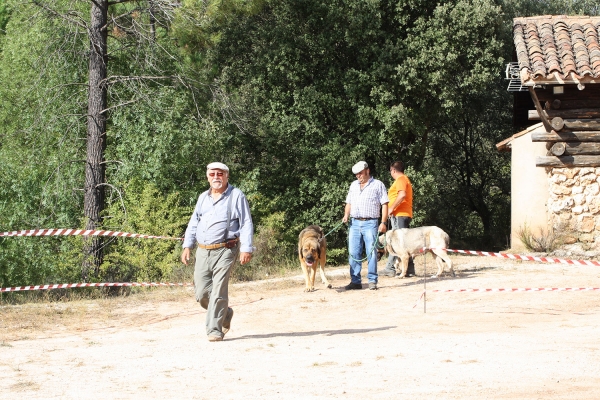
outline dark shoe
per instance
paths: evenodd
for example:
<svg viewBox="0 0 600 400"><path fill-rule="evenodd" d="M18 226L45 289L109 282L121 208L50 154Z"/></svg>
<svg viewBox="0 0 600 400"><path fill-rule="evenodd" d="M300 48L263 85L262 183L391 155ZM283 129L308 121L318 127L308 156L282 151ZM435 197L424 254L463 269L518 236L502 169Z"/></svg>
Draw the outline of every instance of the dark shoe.
<svg viewBox="0 0 600 400"><path fill-rule="evenodd" d="M345 290L358 290L362 289L362 284L358 283L351 283L345 286Z"/></svg>
<svg viewBox="0 0 600 400"><path fill-rule="evenodd" d="M377 284L375 283L369 283L369 289L372 290L378 290Z"/></svg>
<svg viewBox="0 0 600 400"><path fill-rule="evenodd" d="M394 277L396 274L395 270L387 269L385 269L378 273L379 276Z"/></svg>
<svg viewBox="0 0 600 400"><path fill-rule="evenodd" d="M416 275L414 263L412 258L411 258L407 267L407 272L406 276L414 276Z"/></svg>
<svg viewBox="0 0 600 400"><path fill-rule="evenodd" d="M230 326L232 318L234 313L232 308L228 308L228 311L224 320L222 328L223 335L224 335L230 330Z"/></svg>

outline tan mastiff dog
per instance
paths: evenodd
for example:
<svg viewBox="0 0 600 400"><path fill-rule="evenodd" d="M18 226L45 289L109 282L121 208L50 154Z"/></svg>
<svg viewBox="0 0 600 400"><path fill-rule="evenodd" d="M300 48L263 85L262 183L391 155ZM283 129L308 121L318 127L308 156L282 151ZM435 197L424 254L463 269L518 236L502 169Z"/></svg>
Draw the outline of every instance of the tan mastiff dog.
<svg viewBox="0 0 600 400"><path fill-rule="evenodd" d="M447 233L440 228L435 226L427 226L415 228L405 228L388 231L385 236L385 241L386 251L390 254L397 257L395 268L398 272L399 263L402 262L402 271L400 275L396 275L397 278L405 278L408 266L409 258L428 252L432 253L438 267L437 274L432 276L434 278L440 276L444 269L444 261L448 267L448 271L455 276L451 259L449 257L446 250L449 244L449 237ZM383 235L381 235L379 240L382 241ZM425 252L421 250L427 248Z"/></svg>
<svg viewBox="0 0 600 400"><path fill-rule="evenodd" d="M327 243L322 229L316 225L311 225L302 230L299 236L298 247L298 253L300 262L304 273L305 281L305 292L311 292L315 290L314 287L317 265L318 264L320 268L320 273L322 281L328 288L332 287L325 276L324 272L324 268L326 261L326 251Z"/></svg>

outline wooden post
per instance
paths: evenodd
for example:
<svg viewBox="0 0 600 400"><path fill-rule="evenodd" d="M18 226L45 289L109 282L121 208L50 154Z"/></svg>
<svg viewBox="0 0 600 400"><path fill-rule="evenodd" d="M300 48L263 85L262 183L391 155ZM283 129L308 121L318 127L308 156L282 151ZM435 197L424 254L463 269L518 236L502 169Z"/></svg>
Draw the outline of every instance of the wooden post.
<svg viewBox="0 0 600 400"><path fill-rule="evenodd" d="M580 131L576 132L568 131L562 131L559 133L553 130L546 132L532 132L531 138L533 142L547 142L545 141L556 142L562 141L569 142L600 142L600 131Z"/></svg>
<svg viewBox="0 0 600 400"><path fill-rule="evenodd" d="M600 155L579 155L577 156L562 156L558 157L554 156L540 156L536 157L536 167L600 167Z"/></svg>
<svg viewBox="0 0 600 400"><path fill-rule="evenodd" d="M566 146L564 142L557 142L551 147L550 151L552 155L556 156L560 156L564 154L566 149Z"/></svg>
<svg viewBox="0 0 600 400"><path fill-rule="evenodd" d="M532 98L537 111L547 132L551 132L552 128L550 123L543 112L543 110L536 93L534 87L529 87L529 91Z"/></svg>
<svg viewBox="0 0 600 400"><path fill-rule="evenodd" d="M560 117L556 117L552 119L551 124L552 128L556 131L558 131L562 130L565 125L564 120Z"/></svg>

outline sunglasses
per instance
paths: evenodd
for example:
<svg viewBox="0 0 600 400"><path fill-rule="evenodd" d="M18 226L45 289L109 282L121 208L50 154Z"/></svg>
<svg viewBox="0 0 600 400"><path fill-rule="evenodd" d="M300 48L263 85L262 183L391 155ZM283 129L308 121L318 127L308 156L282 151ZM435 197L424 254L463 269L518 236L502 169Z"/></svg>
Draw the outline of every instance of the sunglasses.
<svg viewBox="0 0 600 400"><path fill-rule="evenodd" d="M216 177L221 177L225 174L222 172L211 172L207 174L209 175L207 176L213 177L218 176Z"/></svg>

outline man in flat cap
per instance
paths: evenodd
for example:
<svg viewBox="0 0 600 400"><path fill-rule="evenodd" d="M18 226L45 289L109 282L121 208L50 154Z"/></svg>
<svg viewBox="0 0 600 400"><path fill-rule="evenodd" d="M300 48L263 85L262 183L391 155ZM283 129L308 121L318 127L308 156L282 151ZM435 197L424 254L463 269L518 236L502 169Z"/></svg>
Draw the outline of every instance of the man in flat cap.
<svg viewBox="0 0 600 400"><path fill-rule="evenodd" d="M195 295L198 302L206 311L206 330L209 342L221 341L230 328L234 310L228 306L228 284L231 270L239 254L240 263L245 264L251 260L252 254L253 224L247 199L241 191L228 183L229 169L224 163L214 162L207 165L207 178L211 188L200 195L185 233L181 260L186 266L190 258L191 249L197 246L194 276Z"/></svg>
<svg viewBox="0 0 600 400"><path fill-rule="evenodd" d="M352 171L357 178L350 186L347 196L343 222L349 222L349 230L348 245L351 283L345 286L345 290L362 289L361 275L363 248L368 262L368 273L369 289L376 290L378 281L377 266L377 246L378 232L384 233L387 229L388 207L388 197L385 185L380 181L371 177L369 165L364 161L360 161L352 167ZM378 221L381 216L381 222Z"/></svg>

